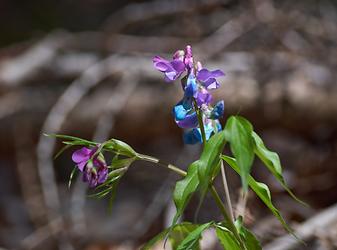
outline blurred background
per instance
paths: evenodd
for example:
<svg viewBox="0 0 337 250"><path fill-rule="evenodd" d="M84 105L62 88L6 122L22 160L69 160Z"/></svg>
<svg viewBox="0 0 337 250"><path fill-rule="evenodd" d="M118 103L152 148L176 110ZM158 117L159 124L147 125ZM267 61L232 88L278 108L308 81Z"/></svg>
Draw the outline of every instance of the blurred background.
<svg viewBox="0 0 337 250"><path fill-rule="evenodd" d="M256 159L252 175L270 186L274 202L289 223L308 244L300 245L287 234L254 194L249 195L246 224L256 233L266 249L337 249L337 56L337 2L333 0L274 1L270 0L235 1L231 0L174 0L134 1L110 0L54 1L36 0L30 1L0 0L0 246L6 249L136 249L167 226L175 210L171 201L171 192L178 177L148 164L135 164L121 180L111 215L107 210L107 201L90 199L86 195L86 185L79 180L68 190L67 183L72 167L70 150L54 161L54 156L61 146L60 141L45 137L42 133L68 134L102 142L112 137L126 141L139 152L155 156L185 168L199 156L199 146L183 146L182 133L172 120L171 109L183 95L179 84L167 84L152 65L152 57L157 54L168 58L175 51L191 43L196 58L210 69L221 69L227 74L221 81L221 88L213 94L226 102L225 118L232 114L241 114L250 120L269 148L278 152L282 161L286 179L293 191L311 207L303 207L288 196ZM220 214L210 198L203 206L199 218L200 222L210 219L222 219ZM240 180L233 172L227 171L233 203L238 204ZM211 233L205 233L202 249L221 249ZM192 201L183 218L192 220L197 201Z"/></svg>

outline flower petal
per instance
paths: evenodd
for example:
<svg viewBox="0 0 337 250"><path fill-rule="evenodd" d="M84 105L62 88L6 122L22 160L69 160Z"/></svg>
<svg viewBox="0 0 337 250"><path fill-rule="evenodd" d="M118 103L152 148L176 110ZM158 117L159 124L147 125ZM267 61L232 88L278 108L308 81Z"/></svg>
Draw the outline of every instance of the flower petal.
<svg viewBox="0 0 337 250"><path fill-rule="evenodd" d="M209 122L204 125L205 133L206 141L208 141L209 140L211 136L214 131L214 128L212 122Z"/></svg>
<svg viewBox="0 0 337 250"><path fill-rule="evenodd" d="M80 163L84 161L87 161L90 157L90 153L91 155L92 150L86 147L82 147L81 149L75 151L72 155L72 160L76 163Z"/></svg>
<svg viewBox="0 0 337 250"><path fill-rule="evenodd" d="M204 82L208 80L210 78L215 78L220 77L226 75L220 70L209 71L208 69L203 68L197 72L197 79L200 81Z"/></svg>
<svg viewBox="0 0 337 250"><path fill-rule="evenodd" d="M174 115L175 119L179 121L184 119L186 117L188 110L185 109L183 104L181 102L175 106L173 110Z"/></svg>
<svg viewBox="0 0 337 250"><path fill-rule="evenodd" d="M176 124L181 128L194 128L198 126L198 118L196 112L191 113L193 114L186 115L184 119L180 120L175 120Z"/></svg>
<svg viewBox="0 0 337 250"><path fill-rule="evenodd" d="M177 73L181 73L185 70L185 66L183 62L180 60L172 60L174 61L170 61L172 62L170 63L172 67Z"/></svg>
<svg viewBox="0 0 337 250"><path fill-rule="evenodd" d="M166 72L165 73L165 80L168 82L176 80L177 76L178 78L177 72L173 71L168 71Z"/></svg>
<svg viewBox="0 0 337 250"><path fill-rule="evenodd" d="M216 104L213 109L210 116L211 119L217 119L221 118L224 114L224 102L223 100L216 103Z"/></svg>
<svg viewBox="0 0 337 250"><path fill-rule="evenodd" d="M211 103L212 99L213 99L212 96L206 89L203 88L199 91L198 91L196 99L197 103L197 104L199 107L203 104L207 104Z"/></svg>
<svg viewBox="0 0 337 250"><path fill-rule="evenodd" d="M104 183L107 179L108 175L108 168L106 167L102 167L104 168L99 169L98 174L97 183L100 184Z"/></svg>
<svg viewBox="0 0 337 250"><path fill-rule="evenodd" d="M155 68L162 72L164 72L171 68L170 62L165 59L160 57L161 56L155 56L153 59L153 63Z"/></svg>
<svg viewBox="0 0 337 250"><path fill-rule="evenodd" d="M185 144L191 144L202 143L202 138L201 133L199 128L194 128L196 129L189 130L189 131L184 133L183 138Z"/></svg>
<svg viewBox="0 0 337 250"><path fill-rule="evenodd" d="M87 163L87 159L86 161L83 161L77 164L78 169L79 169L82 173Z"/></svg>
<svg viewBox="0 0 337 250"><path fill-rule="evenodd" d="M187 45L185 50L185 54L184 63L189 71L191 69L193 68L193 58L192 47L189 45Z"/></svg>
<svg viewBox="0 0 337 250"><path fill-rule="evenodd" d="M187 80L187 83L185 89L185 96L188 97L195 97L198 89L198 87L197 85L195 76L192 74L190 74Z"/></svg>

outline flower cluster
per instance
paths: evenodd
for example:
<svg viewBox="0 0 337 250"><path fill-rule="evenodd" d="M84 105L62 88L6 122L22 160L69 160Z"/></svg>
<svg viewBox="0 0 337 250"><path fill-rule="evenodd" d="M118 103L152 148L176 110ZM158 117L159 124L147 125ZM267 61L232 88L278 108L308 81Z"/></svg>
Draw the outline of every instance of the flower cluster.
<svg viewBox="0 0 337 250"><path fill-rule="evenodd" d="M84 182L88 182L90 187L95 187L103 183L107 180L108 174L108 168L103 155L97 151L99 147L91 148L84 147L80 149L75 151L72 156L72 160L76 163L77 169L83 173L82 178Z"/></svg>
<svg viewBox="0 0 337 250"><path fill-rule="evenodd" d="M219 84L216 79L219 77L224 76L224 73L220 70L211 71L205 68L203 68L200 62L194 63L193 55L191 46L187 46L185 50L179 50L173 55L173 59L169 61L156 55L153 59L154 67L165 74L165 81L170 82L174 81L182 77L181 79L182 86L184 93L182 100L174 107L173 112L176 124L181 128L185 129L184 136L184 143L189 144L202 143L203 141L198 119L198 112L200 112L205 132L206 140L210 138L212 134L217 132L222 129L221 125L218 119L223 116L224 110L224 102L220 101L213 106L211 104L213 98L209 91L218 88ZM186 76L182 76L186 72Z"/></svg>

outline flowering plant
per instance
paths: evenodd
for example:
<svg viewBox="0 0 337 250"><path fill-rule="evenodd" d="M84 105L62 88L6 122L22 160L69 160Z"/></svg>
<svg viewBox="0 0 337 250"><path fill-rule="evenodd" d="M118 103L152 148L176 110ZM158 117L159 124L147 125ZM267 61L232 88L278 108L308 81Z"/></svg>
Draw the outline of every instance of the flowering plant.
<svg viewBox="0 0 337 250"><path fill-rule="evenodd" d="M176 208L176 213L169 228L165 230L143 246L142 249L150 249L158 241L165 238L170 240L173 249L199 249L199 241L204 230L208 228L214 228L217 236L224 249L243 249L250 250L261 249L260 243L253 234L243 224L244 214L234 215L230 199L225 172L225 164L241 176L244 200L250 187L290 234L294 234L292 229L288 226L277 208L273 205L268 185L257 181L250 175L251 169L255 156L260 159L276 179L294 199L302 203L289 189L282 174L282 169L279 157L276 153L269 150L258 135L249 121L240 116L229 116L223 129L219 120L224 114L224 101L219 101L212 106L213 98L211 92L220 86L217 78L225 76L221 70L209 70L203 67L200 62L194 62L191 46L187 46L185 50L178 50L170 61L158 56L153 57L154 67L164 74L165 81L169 83L181 79L181 85L184 93L182 99L173 107L173 114L175 123L184 130L183 139L186 144L203 144L203 150L199 159L190 164L186 172L171 164L167 164L154 157L138 153L127 144L117 139L111 139L102 143L98 143L66 135L53 135L64 140L65 149L74 146L83 146L72 154L72 159L76 165L70 177L69 185L75 172L81 172L83 181L96 191L92 195L101 198L110 195L112 202L119 181L134 161L147 161L174 171L183 178L176 183L173 194L173 198ZM209 191L223 216L223 220L199 224L187 222L177 223L193 195L199 193L200 197L199 202L199 208L205 196ZM226 206L213 184L214 180L220 173L225 187ZM228 143L233 156L224 155L223 151L226 144ZM104 153L109 153L114 156L109 163L105 158Z"/></svg>

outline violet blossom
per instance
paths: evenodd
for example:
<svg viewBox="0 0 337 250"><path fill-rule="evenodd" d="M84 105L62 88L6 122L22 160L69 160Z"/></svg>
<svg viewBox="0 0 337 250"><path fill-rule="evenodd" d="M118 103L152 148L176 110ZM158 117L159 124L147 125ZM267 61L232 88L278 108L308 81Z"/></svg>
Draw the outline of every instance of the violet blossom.
<svg viewBox="0 0 337 250"><path fill-rule="evenodd" d="M72 160L76 163L77 168L83 173L82 180L88 183L90 187L95 187L103 183L107 180L108 174L108 168L105 161L104 157L101 153L97 153L98 147L93 148L91 149L86 147L82 147L81 149L75 151L72 156Z"/></svg>
<svg viewBox="0 0 337 250"><path fill-rule="evenodd" d="M173 81L181 77L186 71L186 75L181 80L184 95L181 101L174 107L173 112L176 124L185 130L184 137L184 142L188 144L202 143L202 137L197 114L196 109L201 110L202 118L204 126L206 141L215 133L222 129L219 119L224 115L224 106L223 101L218 102L214 107L211 104L213 97L209 91L217 88L220 86L216 78L224 76L224 74L221 70L215 70L211 71L205 68L204 69L199 61L195 65L191 46L187 45L185 50L179 50L174 53L172 62L158 56L154 57L153 61L155 68L164 73L166 81Z"/></svg>

